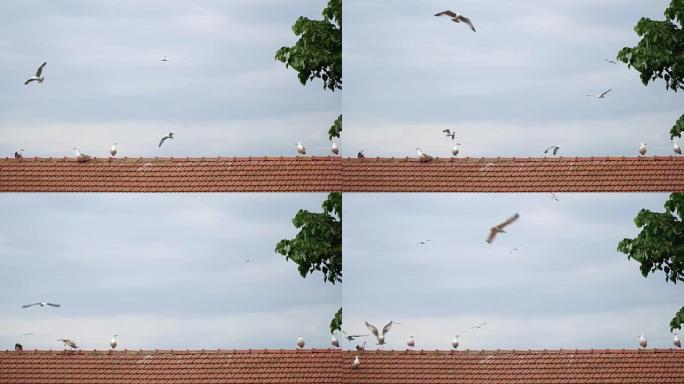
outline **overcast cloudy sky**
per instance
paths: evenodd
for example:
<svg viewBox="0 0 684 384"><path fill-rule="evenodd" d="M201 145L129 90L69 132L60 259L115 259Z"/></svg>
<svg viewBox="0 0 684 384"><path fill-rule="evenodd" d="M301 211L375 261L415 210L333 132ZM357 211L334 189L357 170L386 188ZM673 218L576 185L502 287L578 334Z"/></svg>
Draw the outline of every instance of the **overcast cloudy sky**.
<svg viewBox="0 0 684 384"><path fill-rule="evenodd" d="M274 252L275 245L280 239L293 237L296 232L290 221L299 208L319 211L324 194L42 194L3 194L0 198L0 210L7 219L0 223L0 346L11 349L16 341L28 348L59 349L63 347L57 338L73 338L86 349L106 349L112 333L120 333L120 347L133 349L176 348L294 348L297 336L304 335L308 346L322 348L329 346L329 322L341 304L341 287L325 284L319 274L302 279L293 264ZM62 303L62 308L38 307L22 309L21 305L39 301Z"/></svg>
<svg viewBox="0 0 684 384"><path fill-rule="evenodd" d="M362 146L370 156L415 156L414 147L421 146L428 153L438 156L450 156L451 141L441 134L442 129L455 129L464 156L540 156L548 145L559 144L563 156L636 155L641 140L649 145L649 154L670 155L669 130L683 111L684 95L666 91L662 81L643 87L636 71L608 63L604 59L614 59L621 47L634 45L638 39L632 28L642 16L661 19L669 0L556 0L452 1L436 0L416 1L344 0L345 152L351 156ZM432 15L447 8L459 11L472 19L477 30L474 34L468 27ZM603 100L584 96L599 93L610 88L614 90Z"/></svg>
<svg viewBox="0 0 684 384"><path fill-rule="evenodd" d="M276 50L297 40L291 30L292 23L301 15L319 19L327 0L240 0L164 1L106 0L102 1L68 0L56 2L28 0L0 3L0 122L0 155L11 156L17 148L23 146L27 156L73 156L72 146L78 145L84 153L104 157L114 141L120 142L120 156L205 156L292 155L297 141L303 141L311 153L327 154L330 150L326 131L341 111L341 94L323 91L320 81L301 87L295 72L274 59ZM22 84L46 60L44 84ZM171 130L177 138L159 150L156 143ZM169 62L160 62L165 55Z"/></svg>
<svg viewBox="0 0 684 384"><path fill-rule="evenodd" d="M638 234L632 219L642 207L662 212L666 194L558 194L558 203L547 194L346 194L345 198L344 247L345 282L343 299L345 328L352 332L363 332L366 320L380 327L392 320L402 323L389 332L387 349L404 349L407 336L414 335L419 349L449 349L454 334L460 334L463 348L479 349L632 348L638 347L638 334L645 333L649 340L649 347L669 348L673 345L668 323L682 305L682 287L665 282L662 272L646 279L640 275L639 264L616 251L618 241ZM490 245L484 243L490 227L503 221L516 211L522 216ZM486 321L488 326L470 331L470 326ZM430 239L428 245L417 245L418 241Z"/></svg>

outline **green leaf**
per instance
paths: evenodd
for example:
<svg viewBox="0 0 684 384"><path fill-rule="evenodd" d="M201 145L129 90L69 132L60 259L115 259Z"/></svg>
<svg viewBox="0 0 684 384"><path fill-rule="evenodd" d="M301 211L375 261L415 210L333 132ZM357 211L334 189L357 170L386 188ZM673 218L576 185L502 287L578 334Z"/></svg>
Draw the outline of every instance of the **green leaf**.
<svg viewBox="0 0 684 384"><path fill-rule="evenodd" d="M336 331L341 331L342 327L342 307L340 307L340 308L336 313L330 323L330 332L333 333Z"/></svg>

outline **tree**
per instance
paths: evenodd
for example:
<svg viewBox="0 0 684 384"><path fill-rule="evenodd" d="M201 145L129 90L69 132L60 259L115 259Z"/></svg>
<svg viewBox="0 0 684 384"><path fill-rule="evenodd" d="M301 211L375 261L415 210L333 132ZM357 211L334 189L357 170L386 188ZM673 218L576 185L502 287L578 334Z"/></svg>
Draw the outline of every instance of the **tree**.
<svg viewBox="0 0 684 384"><path fill-rule="evenodd" d="M276 252L297 264L300 276L304 278L318 271L322 273L324 282L334 284L342 282L342 193L330 193L322 205L323 212L310 212L301 208L292 220L293 225L300 231L293 239L284 239L278 242L275 248ZM341 329L342 317L342 308L340 308L331 322L330 327L331 332Z"/></svg>
<svg viewBox="0 0 684 384"><path fill-rule="evenodd" d="M628 258L639 262L641 273L645 277L658 271L664 272L665 280L673 283L684 282L684 193L672 193L665 204L665 212L654 212L644 209L639 212L634 221L636 226L642 230L635 239L624 238L618 245L618 251L627 254ZM670 326L671 330L680 329L684 323L684 305L671 321Z"/></svg>
<svg viewBox="0 0 684 384"><path fill-rule="evenodd" d="M666 20L659 21L641 17L634 29L641 40L635 48L624 47L618 54L618 59L640 72L640 77L643 84L647 85L652 81L659 79L664 79L666 88L675 91L684 88L684 28L684 0L671 0L670 4L666 9L664 13ZM671 138L680 137L684 129L684 115L682 115L672 128L670 132Z"/></svg>

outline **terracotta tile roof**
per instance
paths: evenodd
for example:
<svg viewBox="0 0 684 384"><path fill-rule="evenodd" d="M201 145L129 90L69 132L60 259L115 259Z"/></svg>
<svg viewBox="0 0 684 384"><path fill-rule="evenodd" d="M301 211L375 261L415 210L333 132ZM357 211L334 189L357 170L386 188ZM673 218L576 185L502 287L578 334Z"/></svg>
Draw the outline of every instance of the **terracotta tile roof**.
<svg viewBox="0 0 684 384"><path fill-rule="evenodd" d="M0 192L327 192L340 190L341 162L339 158L327 157L283 158L279 157L239 158L149 158L95 159L88 162L79 162L72 158L60 158L8 159L0 160Z"/></svg>
<svg viewBox="0 0 684 384"><path fill-rule="evenodd" d="M345 191L357 192L657 192L684 191L684 158L662 157L627 158L610 157L594 158L477 158L437 159L427 163L420 162L416 159L348 159L343 166Z"/></svg>
<svg viewBox="0 0 684 384"><path fill-rule="evenodd" d="M0 352L0 383L32 383L37 384L60 383L125 383L129 384L162 382L167 383L267 383L430 384L464 383L475 384L535 384L656 383L661 384L684 383L684 350L662 349L645 350L611 350L487 351L367 351L360 354L361 364L360 369L351 369L351 363L357 352L333 350L167 351L10 351Z"/></svg>
<svg viewBox="0 0 684 384"><path fill-rule="evenodd" d="M332 191L355 192L663 192L684 191L684 158L662 157L622 158L613 157L591 158L481 158L437 159L426 164L411 158L368 158L364 159L331 157L288 157L222 158L175 158L97 159L84 163L68 158L0 159L0 192L328 192Z"/></svg>

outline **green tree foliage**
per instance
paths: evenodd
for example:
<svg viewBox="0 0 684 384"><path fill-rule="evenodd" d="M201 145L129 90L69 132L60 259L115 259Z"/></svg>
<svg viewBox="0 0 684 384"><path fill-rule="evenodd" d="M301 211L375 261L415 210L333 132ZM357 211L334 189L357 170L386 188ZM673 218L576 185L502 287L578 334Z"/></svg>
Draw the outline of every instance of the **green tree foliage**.
<svg viewBox="0 0 684 384"><path fill-rule="evenodd" d="M665 204L665 212L654 212L644 209L639 212L634 221L636 226L642 230L635 239L624 238L618 245L618 250L639 263L641 272L644 277L659 271L665 272L665 280L673 283L684 282L684 193L672 193ZM684 307L682 307L670 323L671 330L680 329L684 323Z"/></svg>
<svg viewBox="0 0 684 384"><path fill-rule="evenodd" d="M342 115L338 115L340 116L335 120L333 124L329 129L329 138L331 141L333 137L337 137L339 138L342 131L342 119L343 121ZM683 120L683 125L684 123L684 118Z"/></svg>
<svg viewBox="0 0 684 384"><path fill-rule="evenodd" d="M303 278L317 271L322 273L324 281L333 284L342 283L342 193L330 193L322 205L323 212L310 212L306 210L299 210L292 221L295 228L299 229L299 233L292 239L284 239L277 243L275 251L297 264L299 273ZM331 322L331 332L341 329L342 317L342 309L340 308Z"/></svg>

